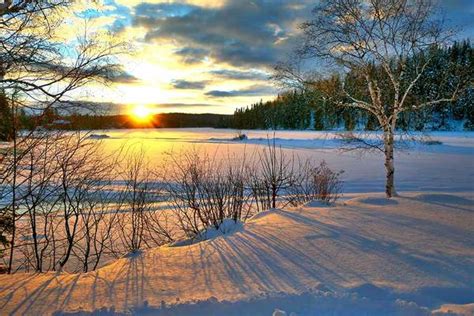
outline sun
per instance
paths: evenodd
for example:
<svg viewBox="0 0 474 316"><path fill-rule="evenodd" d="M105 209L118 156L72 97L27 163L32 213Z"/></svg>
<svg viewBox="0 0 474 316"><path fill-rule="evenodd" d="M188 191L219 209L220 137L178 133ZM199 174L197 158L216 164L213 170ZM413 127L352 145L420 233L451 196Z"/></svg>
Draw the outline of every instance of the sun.
<svg viewBox="0 0 474 316"><path fill-rule="evenodd" d="M131 108L131 114L136 121L143 122L149 121L151 119L152 115L153 114L151 109L145 105L136 105Z"/></svg>

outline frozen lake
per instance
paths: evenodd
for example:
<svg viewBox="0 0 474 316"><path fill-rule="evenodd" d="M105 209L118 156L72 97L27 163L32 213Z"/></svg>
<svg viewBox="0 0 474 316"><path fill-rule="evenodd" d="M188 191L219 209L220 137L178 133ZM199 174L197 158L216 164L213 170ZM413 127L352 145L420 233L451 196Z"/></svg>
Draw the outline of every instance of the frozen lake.
<svg viewBox="0 0 474 316"><path fill-rule="evenodd" d="M153 168L159 168L169 152L177 153L195 149L201 152L205 152L222 159L254 159L256 151L268 144L268 138L276 137L276 144L282 147L285 153L318 161L325 160L332 169L346 171L343 175L345 193L374 192L383 192L385 174L382 154L353 151L348 152L341 150L342 143L338 137L338 132L303 131L240 131L247 135L248 139L243 141L233 141L232 138L236 137L238 131L227 129L196 128L198 129L147 129L94 131L93 134L109 137L101 139L107 151L112 151L124 145L140 146L144 148L147 158ZM441 144L429 145L411 143L408 147L397 151L396 158L396 182L398 191L421 191L454 192L474 191L474 132L435 132L428 135L431 139L441 142Z"/></svg>

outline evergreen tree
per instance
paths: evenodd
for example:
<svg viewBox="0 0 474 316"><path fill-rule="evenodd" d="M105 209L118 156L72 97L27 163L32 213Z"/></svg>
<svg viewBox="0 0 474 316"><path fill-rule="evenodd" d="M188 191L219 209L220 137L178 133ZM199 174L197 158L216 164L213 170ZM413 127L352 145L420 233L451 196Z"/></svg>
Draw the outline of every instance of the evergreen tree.
<svg viewBox="0 0 474 316"><path fill-rule="evenodd" d="M0 92L0 141L10 141L14 138L13 114L12 109L4 93Z"/></svg>

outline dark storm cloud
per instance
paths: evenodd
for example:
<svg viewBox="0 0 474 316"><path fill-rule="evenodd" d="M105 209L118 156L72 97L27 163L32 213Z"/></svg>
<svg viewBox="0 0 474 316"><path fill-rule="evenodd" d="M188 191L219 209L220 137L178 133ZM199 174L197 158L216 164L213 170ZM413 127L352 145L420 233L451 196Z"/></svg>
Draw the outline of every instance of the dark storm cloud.
<svg viewBox="0 0 474 316"><path fill-rule="evenodd" d="M225 91L226 90L212 90L205 93L206 96L222 98L223 97L228 97L251 96L263 96L272 94L276 93L273 87L262 85L256 85L245 89Z"/></svg>
<svg viewBox="0 0 474 316"><path fill-rule="evenodd" d="M253 0L230 0L221 8L205 8L192 5L159 3L155 4L147 3L136 5L135 12L134 24L147 28L146 40L150 41L160 38L173 39L192 47L207 50L210 56L222 62L226 62L238 66L247 65L270 66L283 56L282 52L286 52L291 46L287 39L292 31L290 25L297 21L304 21L314 2L306 0ZM187 51L190 61L202 59L204 51Z"/></svg>
<svg viewBox="0 0 474 316"><path fill-rule="evenodd" d="M173 88L178 89L204 89L206 86L208 82L209 81L196 81L178 80L174 80L171 84Z"/></svg>

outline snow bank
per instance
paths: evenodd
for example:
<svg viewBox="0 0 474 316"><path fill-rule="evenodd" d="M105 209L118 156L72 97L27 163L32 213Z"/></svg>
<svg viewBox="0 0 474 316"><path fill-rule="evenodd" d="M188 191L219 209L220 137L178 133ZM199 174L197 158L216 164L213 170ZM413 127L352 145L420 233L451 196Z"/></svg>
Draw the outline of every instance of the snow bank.
<svg viewBox="0 0 474 316"><path fill-rule="evenodd" d="M106 139L110 138L110 136L106 134L92 134L87 138L94 139Z"/></svg>
<svg viewBox="0 0 474 316"><path fill-rule="evenodd" d="M247 222L248 223L258 221L258 220L268 218L272 216L273 215L277 215L284 211L280 209L270 209L268 210L262 211L252 216Z"/></svg>
<svg viewBox="0 0 474 316"><path fill-rule="evenodd" d="M356 198L351 200L349 203L352 204L363 204L380 206L384 206L397 205L398 203L397 198L387 199L389 198L383 197L374 197L366 196L364 197Z"/></svg>
<svg viewBox="0 0 474 316"><path fill-rule="evenodd" d="M178 304L170 306L164 303L158 308L152 308L145 302L141 308L134 308L122 314L153 315L207 316L212 315L240 316L244 315L255 316L270 316L315 315L321 316L350 315L432 315L427 308L418 306L416 303L399 300L393 302L372 300L353 294L340 295L332 292L323 292L318 290L294 295L285 295L281 293L271 296L262 295L254 299L234 302L230 301L219 301L214 297L204 301L198 301L186 304ZM123 315L113 310L107 310L103 309L90 314L111 315Z"/></svg>
<svg viewBox="0 0 474 316"><path fill-rule="evenodd" d="M470 313L474 299L474 194L455 195L427 193L420 194L412 193L396 198L396 203L385 203L382 194L369 194L328 207L303 207L299 209L267 211L251 220L235 233L184 247L161 247L123 258L97 271L83 274L65 274L61 273L0 275L0 304L3 314L94 314L205 315L270 315L275 312L302 315L372 315L376 314L409 315L429 315L433 310L437 313Z"/></svg>
<svg viewBox="0 0 474 316"><path fill-rule="evenodd" d="M186 239L174 242L168 245L170 247L178 247L187 246L198 243L204 241L231 234L236 232L242 230L243 226L243 223L239 221L235 221L231 219L224 219L221 225L217 228L214 226L208 227L202 230L199 235L192 239Z"/></svg>

